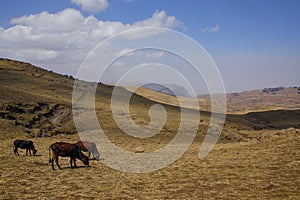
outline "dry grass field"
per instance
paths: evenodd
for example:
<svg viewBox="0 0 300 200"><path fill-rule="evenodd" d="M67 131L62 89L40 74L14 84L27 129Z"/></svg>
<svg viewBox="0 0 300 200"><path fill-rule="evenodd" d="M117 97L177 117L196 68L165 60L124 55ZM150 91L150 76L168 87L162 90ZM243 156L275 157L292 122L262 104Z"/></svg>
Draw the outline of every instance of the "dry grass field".
<svg viewBox="0 0 300 200"><path fill-rule="evenodd" d="M48 163L48 148L51 143L58 141L74 142L78 140L77 135L61 135L54 137L32 139L38 150L37 156L25 156L25 151L19 150L21 157L14 156L12 149L12 139L1 140L0 153L0 199L7 199L136 199L298 199L300 187L300 136L298 130L271 132L261 140L254 139L250 141L222 144L217 144L208 156L201 160L198 157L200 141L196 139L186 153L173 164L163 169L143 174L136 174L124 173L114 170L95 160L90 160L90 167L84 169L82 163L77 159L78 168L74 169L69 168L69 159L60 157L60 163L63 169L53 171ZM127 139L121 139L120 143L130 143ZM157 140L157 145L161 141Z"/></svg>
<svg viewBox="0 0 300 200"><path fill-rule="evenodd" d="M203 160L198 157L200 146L207 131L211 114L208 112L200 111L200 123L197 127L191 123L195 117L199 117L199 111L191 109L181 110L188 116L186 120L187 125L183 131L187 135L192 127L197 130L197 134L192 144L186 152L172 164L162 169L148 173L126 173L109 168L103 163L107 158L103 157L102 161L90 160L90 167L85 168L81 162L77 160L78 169L70 169L68 158L60 158L61 170L52 170L48 160L48 146L55 142L61 141L74 143L79 140L74 124L71 104L74 79L68 76L59 75L25 63L6 59L0 59L0 137L1 141L0 150L0 199L300 199L300 132L300 110L283 110L259 112L253 112L242 115L229 114L218 142L211 152ZM173 99L169 101L167 96L161 97L161 102L166 111L166 122L160 131L155 136L145 139L132 137L120 130L113 117L110 102L113 86L105 85L99 83L95 97L97 118L108 138L115 144L125 150L134 152L139 146L146 152L151 152L163 147L171 141L177 132L181 118L180 109L176 106L178 102ZM130 100L129 113L118 112L117 117L126 125L126 118L130 118L138 125L146 125L150 124L149 110L151 106L157 102L138 94L133 94ZM13 140L18 139L31 139L38 150L37 156L25 156L25 150L19 150L20 156L15 156L13 152ZM121 108L124 104L123 97L129 91L117 86L117 107Z"/></svg>

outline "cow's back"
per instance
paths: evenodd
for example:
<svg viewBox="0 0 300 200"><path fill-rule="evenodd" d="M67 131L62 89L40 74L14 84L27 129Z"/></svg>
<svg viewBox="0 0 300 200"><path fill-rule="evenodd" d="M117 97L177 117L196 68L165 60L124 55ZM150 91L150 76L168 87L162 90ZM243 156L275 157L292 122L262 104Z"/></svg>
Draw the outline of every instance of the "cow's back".
<svg viewBox="0 0 300 200"><path fill-rule="evenodd" d="M14 146L22 149L34 149L33 143L32 141L22 140L15 140L14 142Z"/></svg>
<svg viewBox="0 0 300 200"><path fill-rule="evenodd" d="M72 144L64 142L57 142L53 144L50 147L56 154L62 157L69 157L73 155L75 156L76 152L76 146L75 146ZM79 148L78 146L77 148Z"/></svg>

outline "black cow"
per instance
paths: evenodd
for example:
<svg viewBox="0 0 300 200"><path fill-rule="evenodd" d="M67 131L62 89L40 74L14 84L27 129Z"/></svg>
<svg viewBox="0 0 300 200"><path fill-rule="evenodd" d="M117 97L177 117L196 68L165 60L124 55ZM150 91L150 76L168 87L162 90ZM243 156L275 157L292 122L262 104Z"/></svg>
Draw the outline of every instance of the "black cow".
<svg viewBox="0 0 300 200"><path fill-rule="evenodd" d="M18 149L18 148L25 149L26 149L26 155L28 154L28 150L31 156L32 155L31 152L32 149L34 157L37 151L34 146L32 141L22 140L15 140L13 143L14 147L13 152L14 150L15 155L19 156Z"/></svg>
<svg viewBox="0 0 300 200"><path fill-rule="evenodd" d="M74 163L74 167L78 167L76 165L76 158L81 160L82 161L84 165L88 166L89 165L89 161L88 157L84 155L81 151L80 147L76 144L72 144L64 142L56 142L49 146L49 163L52 163L52 168L54 171L54 159L59 169L62 169L59 164L58 161L59 156L64 157L70 157L70 164L71 168L73 168L72 164Z"/></svg>

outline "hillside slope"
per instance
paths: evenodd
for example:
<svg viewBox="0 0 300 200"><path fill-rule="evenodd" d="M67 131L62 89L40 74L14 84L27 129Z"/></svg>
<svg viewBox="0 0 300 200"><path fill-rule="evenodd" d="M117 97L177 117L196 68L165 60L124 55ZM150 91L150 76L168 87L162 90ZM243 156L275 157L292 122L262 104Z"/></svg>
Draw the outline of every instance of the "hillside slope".
<svg viewBox="0 0 300 200"><path fill-rule="evenodd" d="M0 59L0 124L0 137L14 137L22 135L31 137L34 136L48 136L63 133L68 134L76 132L73 120L71 105L74 80L73 77L57 74L40 68L27 63L6 59ZM139 125L147 125L150 123L149 110L152 105L158 102L165 107L167 114L167 120L165 125L157 137L168 135L172 138L178 129L181 120L178 99L169 95L155 92L151 90L143 88L136 89L131 88L137 93L132 95L130 101L130 111L129 115L132 120ZM293 111L280 111L256 113L251 113L244 115L227 115L226 125L223 131L224 135L230 135L234 134L233 138L243 139L239 132L232 130L281 129L291 127L300 128L299 110ZM113 137L125 136L116 123L112 114L111 107L111 96L113 89L117 89L118 101L119 106L124 106L123 96L129 92L129 91L121 87L115 87L98 83L95 99L96 103L96 112L101 126L105 129L108 134L112 133ZM202 138L206 132L210 119L210 113L206 111L201 111L201 122L198 128L199 137ZM199 111L188 106L190 102L190 98L178 97L184 102L186 109L182 109L193 119L195 115L199 115ZM119 112L119 118L123 119L127 116ZM203 107L200 103L201 110Z"/></svg>
<svg viewBox="0 0 300 200"><path fill-rule="evenodd" d="M0 59L0 121L1 125L0 130L1 137L14 137L18 135L37 136L46 136L55 135L61 133L76 133L74 125L71 108L72 102L72 93L74 81L73 77L57 74L40 68L27 63L6 59ZM118 99L118 104L122 107L125 103L122 97L130 92L122 87L115 87L98 83L97 89L95 97L96 107L96 112L101 125L109 132L119 133L123 132L118 127L113 118L111 108L111 99L112 91L116 88ZM146 125L150 122L149 109L155 102L135 94L132 94L130 101L130 116L137 124ZM180 121L180 115L179 108L171 105L164 105L167 112L168 119L163 131L173 132L178 128ZM209 114L201 116L205 122L209 122ZM186 110L192 114L199 114L198 111Z"/></svg>

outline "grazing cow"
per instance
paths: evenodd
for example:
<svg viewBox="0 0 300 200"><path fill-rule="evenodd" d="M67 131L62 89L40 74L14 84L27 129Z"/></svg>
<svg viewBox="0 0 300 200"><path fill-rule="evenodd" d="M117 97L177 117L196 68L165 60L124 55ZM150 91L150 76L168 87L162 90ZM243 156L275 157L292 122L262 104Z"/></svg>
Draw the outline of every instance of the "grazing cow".
<svg viewBox="0 0 300 200"><path fill-rule="evenodd" d="M99 153L97 149L96 144L92 142L82 141L78 141L76 144L80 147L82 151L90 153L89 154L89 158L91 153L92 154L94 158L98 161L99 161Z"/></svg>
<svg viewBox="0 0 300 200"><path fill-rule="evenodd" d="M72 163L74 163L74 167L78 167L76 165L76 158L81 160L82 161L84 165L88 166L89 164L89 160L81 151L80 147L76 144L72 144L64 142L56 142L49 146L49 163L52 163L52 168L54 171L54 159L60 170L61 168L58 162L58 158L59 156L64 157L70 157L70 164L71 168L73 168Z"/></svg>
<svg viewBox="0 0 300 200"><path fill-rule="evenodd" d="M14 150L15 155L19 156L18 149L18 148L25 149L26 149L26 155L28 154L28 150L31 156L32 155L31 152L32 149L34 157L37 151L34 146L32 141L22 140L15 140L13 143L14 147L13 152Z"/></svg>

